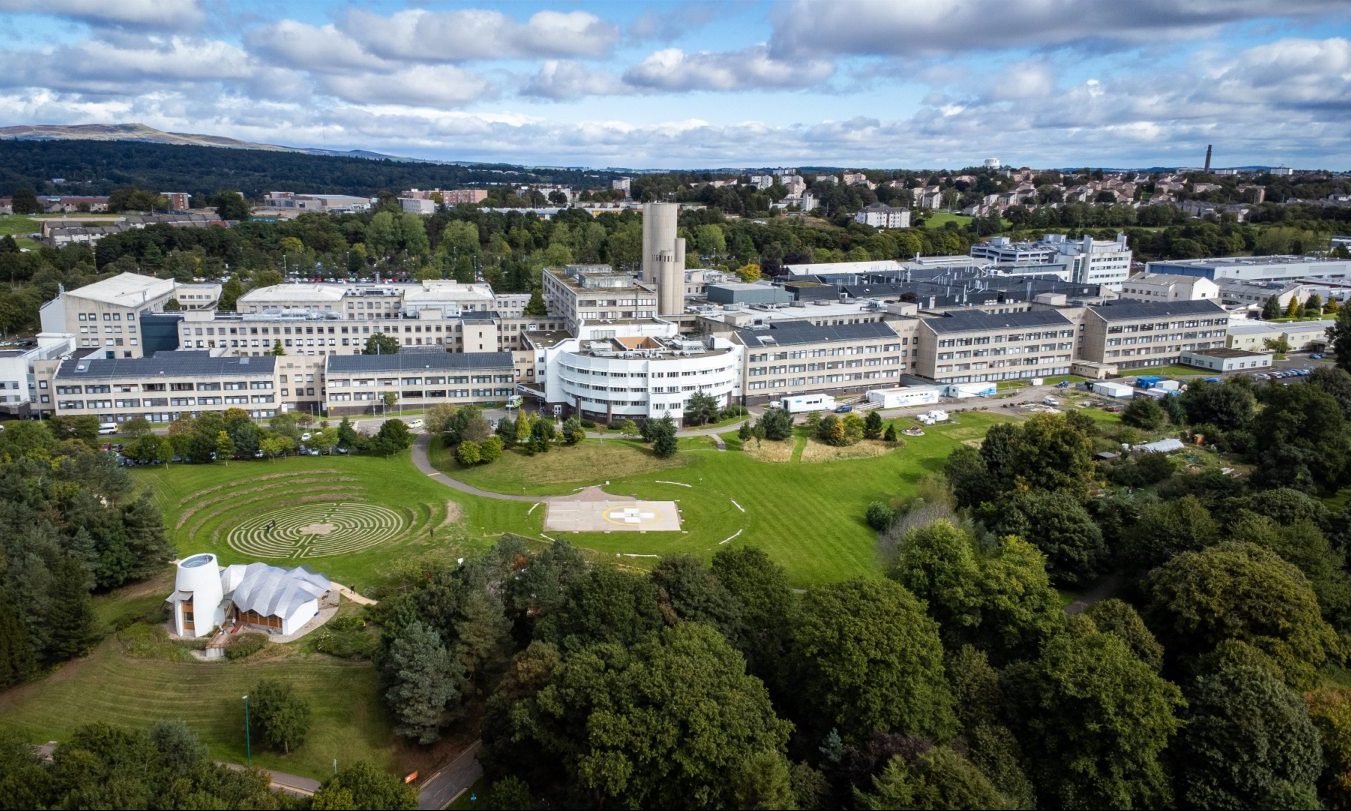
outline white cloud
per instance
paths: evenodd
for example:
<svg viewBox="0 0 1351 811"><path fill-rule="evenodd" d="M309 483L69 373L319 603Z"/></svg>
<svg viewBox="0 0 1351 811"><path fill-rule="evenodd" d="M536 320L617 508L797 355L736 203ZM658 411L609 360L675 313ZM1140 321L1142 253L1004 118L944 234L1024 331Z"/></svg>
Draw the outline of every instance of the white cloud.
<svg viewBox="0 0 1351 811"><path fill-rule="evenodd" d="M390 69L392 65L366 51L352 38L332 25L314 26L291 20L282 20L275 24L251 30L244 39L251 49L288 65L320 73L337 72L353 69L377 70Z"/></svg>
<svg viewBox="0 0 1351 811"><path fill-rule="evenodd" d="M778 89L804 89L822 82L833 74L833 64L820 60L802 60L782 61L771 58L765 46L754 46L738 52L704 52L688 54L677 48L664 49L653 53L624 73L624 81L633 86L647 89L671 91L730 91L771 88Z"/></svg>
<svg viewBox="0 0 1351 811"><path fill-rule="evenodd" d="M460 106L492 94L493 86L481 76L454 66L446 65L437 66L417 65L386 74L375 73L320 77L319 84L331 94L350 102L376 104L387 103L417 106Z"/></svg>
<svg viewBox="0 0 1351 811"><path fill-rule="evenodd" d="M1003 68L993 77L992 86L985 92L988 98L1002 100L1012 100L1048 97L1054 92L1056 81L1055 75L1050 66L1039 60L1025 60Z"/></svg>
<svg viewBox="0 0 1351 811"><path fill-rule="evenodd" d="M350 11L342 25L344 30L373 53L384 58L439 62L522 57L598 57L608 54L619 35L617 27L587 12L538 11L522 24L497 11L469 10L438 12L415 9L398 12L388 17L360 10Z"/></svg>
<svg viewBox="0 0 1351 811"><path fill-rule="evenodd" d="M1101 0L852 0L798 0L777 7L772 45L775 55L838 54L913 55L986 49L1039 48L1093 42L1138 42L1198 35L1223 24L1262 17L1296 17L1345 12L1345 0L1285 0L1277 5L1265 0L1132 0L1128 2L1105 2Z"/></svg>
<svg viewBox="0 0 1351 811"><path fill-rule="evenodd" d="M546 60L535 75L530 78L520 90L522 95L559 101L575 99L591 95L622 95L633 91L616 76L572 60Z"/></svg>
<svg viewBox="0 0 1351 811"><path fill-rule="evenodd" d="M0 0L0 11L36 13L70 18L93 25L146 28L153 30L182 31L198 28L205 20L206 16L197 0Z"/></svg>

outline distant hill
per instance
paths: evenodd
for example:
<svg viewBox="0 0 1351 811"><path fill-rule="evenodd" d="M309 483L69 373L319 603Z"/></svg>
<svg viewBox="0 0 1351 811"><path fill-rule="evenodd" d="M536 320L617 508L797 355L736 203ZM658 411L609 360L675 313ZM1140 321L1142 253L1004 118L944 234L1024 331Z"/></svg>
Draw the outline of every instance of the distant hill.
<svg viewBox="0 0 1351 811"><path fill-rule="evenodd" d="M420 162L367 152L330 152L264 145L208 136L163 133L133 124L102 127L79 127L77 139L67 138L64 127L13 127L0 129L0 197L26 186L41 194L105 194L120 186L135 186L154 191L187 191L200 199L219 190L236 190L255 200L271 190L368 195L414 188L455 188L493 184L556 183L581 188L608 188L616 173L590 170L529 168L506 164Z"/></svg>
<svg viewBox="0 0 1351 811"><path fill-rule="evenodd" d="M200 146L266 151L289 152L314 155L417 162L433 162L420 159L392 156L366 150L343 151L256 143L220 136L199 134L166 132L138 123L105 125L47 125L43 124L0 127L0 139L46 141L57 140L120 141L162 144Z"/></svg>

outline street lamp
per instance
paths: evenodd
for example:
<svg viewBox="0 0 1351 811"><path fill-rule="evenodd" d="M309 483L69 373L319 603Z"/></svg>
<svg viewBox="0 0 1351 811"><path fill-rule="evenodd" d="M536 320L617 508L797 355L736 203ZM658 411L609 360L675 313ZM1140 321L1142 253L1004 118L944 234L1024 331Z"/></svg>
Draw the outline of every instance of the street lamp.
<svg viewBox="0 0 1351 811"><path fill-rule="evenodd" d="M241 697L244 703L244 725L246 737L246 756L247 762L251 767L251 739L249 719L249 697L247 694Z"/></svg>

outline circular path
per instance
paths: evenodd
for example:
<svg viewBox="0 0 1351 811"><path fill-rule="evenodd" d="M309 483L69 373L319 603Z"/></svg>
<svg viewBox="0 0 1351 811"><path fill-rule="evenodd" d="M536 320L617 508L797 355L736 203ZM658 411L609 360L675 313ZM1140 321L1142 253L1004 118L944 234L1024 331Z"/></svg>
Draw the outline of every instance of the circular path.
<svg viewBox="0 0 1351 811"><path fill-rule="evenodd" d="M242 553L267 558L313 558L357 552L388 541L407 531L405 520L396 512L378 505L350 502L302 505L263 512L247 518L231 529L226 538L227 545Z"/></svg>

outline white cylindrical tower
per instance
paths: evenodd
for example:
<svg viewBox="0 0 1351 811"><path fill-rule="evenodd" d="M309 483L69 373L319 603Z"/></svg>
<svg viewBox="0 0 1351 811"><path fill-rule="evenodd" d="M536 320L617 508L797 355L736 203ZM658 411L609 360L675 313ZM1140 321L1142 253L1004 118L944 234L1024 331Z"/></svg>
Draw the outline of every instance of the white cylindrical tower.
<svg viewBox="0 0 1351 811"><path fill-rule="evenodd" d="M219 567L215 554L204 553L191 556L178 563L175 581L174 610L174 624L176 633L181 637L196 638L209 635L223 619L223 593Z"/></svg>

